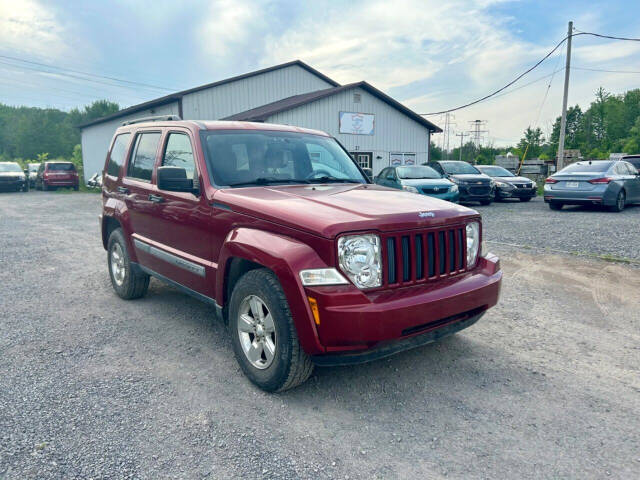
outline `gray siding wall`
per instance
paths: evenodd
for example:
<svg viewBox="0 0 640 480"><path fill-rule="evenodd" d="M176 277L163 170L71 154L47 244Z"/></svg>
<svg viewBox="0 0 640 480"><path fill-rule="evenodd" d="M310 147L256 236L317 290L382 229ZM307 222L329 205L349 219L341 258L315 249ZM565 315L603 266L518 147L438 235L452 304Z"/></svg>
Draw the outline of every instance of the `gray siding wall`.
<svg viewBox="0 0 640 480"><path fill-rule="evenodd" d="M183 118L188 119L216 120L292 96L331 87L330 84L297 65L280 69L219 86L185 95L183 99Z"/></svg>
<svg viewBox="0 0 640 480"><path fill-rule="evenodd" d="M364 90L355 88L341 93L294 109L276 114L268 119L269 123L292 125L321 130L333 135L350 151L373 152L373 173L378 174L382 168L389 166L391 152L398 153L415 153L417 164L427 162L430 133L428 129ZM339 111L355 112L375 114L375 126L374 135L356 135L339 133ZM354 103L354 93L360 93L361 103Z"/></svg>
<svg viewBox="0 0 640 480"><path fill-rule="evenodd" d="M130 115L126 115L110 121L101 123L82 129L81 139L85 182L96 172L102 172L105 162L107 152L112 138L116 130L124 121L147 116L160 115L178 114L178 102L156 107L152 110L147 110L135 113Z"/></svg>

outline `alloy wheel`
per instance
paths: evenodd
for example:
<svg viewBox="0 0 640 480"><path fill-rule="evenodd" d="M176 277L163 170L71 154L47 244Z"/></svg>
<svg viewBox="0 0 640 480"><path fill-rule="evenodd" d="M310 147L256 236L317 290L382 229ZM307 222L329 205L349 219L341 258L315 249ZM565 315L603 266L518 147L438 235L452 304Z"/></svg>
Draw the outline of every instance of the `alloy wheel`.
<svg viewBox="0 0 640 480"><path fill-rule="evenodd" d="M124 253L120 244L116 242L113 246L111 250L111 269L114 281L119 287L123 284L125 278L126 272L126 268L124 256Z"/></svg>
<svg viewBox="0 0 640 480"><path fill-rule="evenodd" d="M237 329L242 349L246 357L254 368L263 369L268 368L274 360L277 344L274 320L268 308L263 300L257 296L253 295L249 295L242 300L238 313Z"/></svg>

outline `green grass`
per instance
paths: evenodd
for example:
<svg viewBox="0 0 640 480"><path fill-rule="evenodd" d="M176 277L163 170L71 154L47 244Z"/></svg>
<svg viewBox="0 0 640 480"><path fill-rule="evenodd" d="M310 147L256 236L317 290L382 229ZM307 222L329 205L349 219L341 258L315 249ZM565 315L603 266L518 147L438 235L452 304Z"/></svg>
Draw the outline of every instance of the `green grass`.
<svg viewBox="0 0 640 480"><path fill-rule="evenodd" d="M85 193L93 193L100 194L102 189L89 188L81 182L78 189L77 193L73 188L59 187L53 193L62 194Z"/></svg>

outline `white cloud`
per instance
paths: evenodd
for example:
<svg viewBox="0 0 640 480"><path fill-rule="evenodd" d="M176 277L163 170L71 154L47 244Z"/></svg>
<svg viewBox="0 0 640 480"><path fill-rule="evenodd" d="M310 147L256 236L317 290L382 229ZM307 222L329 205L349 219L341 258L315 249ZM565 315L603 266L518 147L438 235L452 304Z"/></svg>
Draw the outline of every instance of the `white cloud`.
<svg viewBox="0 0 640 480"><path fill-rule="evenodd" d="M65 32L52 11L44 5L34 0L23 0L19 1L0 0L0 44L5 51L12 52L22 52L36 55L40 57L63 57L70 51L63 38Z"/></svg>

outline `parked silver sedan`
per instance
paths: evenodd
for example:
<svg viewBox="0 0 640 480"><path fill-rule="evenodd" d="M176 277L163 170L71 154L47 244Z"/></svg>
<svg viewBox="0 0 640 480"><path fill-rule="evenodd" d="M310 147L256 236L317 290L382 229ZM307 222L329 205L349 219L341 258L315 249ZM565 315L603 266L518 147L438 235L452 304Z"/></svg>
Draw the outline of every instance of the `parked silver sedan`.
<svg viewBox="0 0 640 480"><path fill-rule="evenodd" d="M640 175L635 167L626 161L616 160L604 160L602 161L583 161L574 163L554 174L546 179L544 189L544 200L552 210L559 210L565 205L600 205L608 207L613 211L619 212L624 209L627 204L640 203Z"/></svg>

